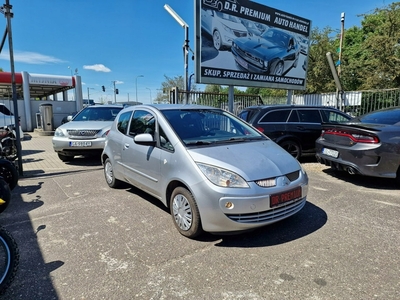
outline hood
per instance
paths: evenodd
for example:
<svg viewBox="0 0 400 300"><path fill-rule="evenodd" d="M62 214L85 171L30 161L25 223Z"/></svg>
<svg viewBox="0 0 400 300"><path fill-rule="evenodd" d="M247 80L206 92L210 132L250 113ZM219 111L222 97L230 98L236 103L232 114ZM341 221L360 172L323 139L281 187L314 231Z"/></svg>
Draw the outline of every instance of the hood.
<svg viewBox="0 0 400 300"><path fill-rule="evenodd" d="M194 149L189 149L188 152L194 161L216 166L232 171L242 176L245 180L250 181L279 176L299 170L300 166L297 160L270 139L264 141L242 142L231 144L226 144L218 146L199 147Z"/></svg>
<svg viewBox="0 0 400 300"><path fill-rule="evenodd" d="M249 37L239 38L235 40L235 42L238 46L240 48L243 50L250 52L255 52L259 53L259 56L269 56L276 53L281 51L283 47L280 46L270 41L260 37L254 36L253 37Z"/></svg>
<svg viewBox="0 0 400 300"><path fill-rule="evenodd" d="M69 122L64 124L59 127L60 129L69 130L99 130L107 128L109 129L113 123L113 121L73 121L73 120Z"/></svg>

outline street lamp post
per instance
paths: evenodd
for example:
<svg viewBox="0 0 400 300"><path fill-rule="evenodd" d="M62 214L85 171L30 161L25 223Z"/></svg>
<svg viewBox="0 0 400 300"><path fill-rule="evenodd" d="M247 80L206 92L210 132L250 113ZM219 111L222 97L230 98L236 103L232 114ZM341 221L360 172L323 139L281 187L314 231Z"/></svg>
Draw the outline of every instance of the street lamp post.
<svg viewBox="0 0 400 300"><path fill-rule="evenodd" d="M150 93L150 104L152 104L152 100L151 89L147 87L145 88L148 89Z"/></svg>
<svg viewBox="0 0 400 300"><path fill-rule="evenodd" d="M87 87L87 91L88 101L90 100L90 95L89 91L90 89L94 89L95 88L91 88Z"/></svg>
<svg viewBox="0 0 400 300"><path fill-rule="evenodd" d="M136 84L135 88L136 86L136 102L138 102L137 87L137 79L140 77L145 77L142 75L138 75L135 80L136 81L135 85Z"/></svg>
<svg viewBox="0 0 400 300"><path fill-rule="evenodd" d="M184 79L185 97L184 104L188 104L188 63L189 43L189 26L169 5L165 4L164 7L171 16L184 28L185 32L185 42L183 47L184 59L184 71L185 75Z"/></svg>

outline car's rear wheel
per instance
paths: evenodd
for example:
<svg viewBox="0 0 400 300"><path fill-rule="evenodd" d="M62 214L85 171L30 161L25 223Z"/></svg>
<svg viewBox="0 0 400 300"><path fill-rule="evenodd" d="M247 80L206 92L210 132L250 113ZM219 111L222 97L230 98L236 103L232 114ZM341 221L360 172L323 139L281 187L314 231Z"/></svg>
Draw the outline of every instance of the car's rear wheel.
<svg viewBox="0 0 400 300"><path fill-rule="evenodd" d="M105 178L107 183L110 188L114 188L118 187L121 183L121 181L115 178L113 168L113 166L109 158L108 157L105 161L104 166L104 172Z"/></svg>
<svg viewBox="0 0 400 300"><path fill-rule="evenodd" d="M220 32L217 30L215 30L213 34L213 44L215 48L215 49L220 50L221 50L222 46L222 40Z"/></svg>
<svg viewBox="0 0 400 300"><path fill-rule="evenodd" d="M59 159L63 161L64 162L72 161L74 158L74 156L69 156L62 154L58 153L58 155Z"/></svg>
<svg viewBox="0 0 400 300"><path fill-rule="evenodd" d="M193 195L186 188L182 187L176 187L172 193L170 200L170 209L173 220L176 227L181 234L189 238L194 238L201 234L203 231L201 224L200 216L196 201L195 200Z"/></svg>
<svg viewBox="0 0 400 300"><path fill-rule="evenodd" d="M292 140L286 140L278 144L295 158L298 159L301 157L301 149L300 145L296 142Z"/></svg>

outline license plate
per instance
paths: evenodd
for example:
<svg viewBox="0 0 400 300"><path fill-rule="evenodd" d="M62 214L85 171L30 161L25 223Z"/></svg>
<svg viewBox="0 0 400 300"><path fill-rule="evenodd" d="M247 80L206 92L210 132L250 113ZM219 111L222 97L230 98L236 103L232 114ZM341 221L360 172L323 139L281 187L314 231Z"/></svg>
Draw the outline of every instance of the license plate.
<svg viewBox="0 0 400 300"><path fill-rule="evenodd" d="M281 204L287 202L294 200L299 199L302 197L302 190L301 186L296 188L289 191L277 194L274 194L270 196L270 207L273 207Z"/></svg>
<svg viewBox="0 0 400 300"><path fill-rule="evenodd" d="M322 150L322 154L332 157L337 158L339 156L339 152L335 150L327 148L323 148Z"/></svg>
<svg viewBox="0 0 400 300"><path fill-rule="evenodd" d="M238 56L236 57L235 58L239 65L240 64L243 68L248 69L248 63L239 57Z"/></svg>
<svg viewBox="0 0 400 300"><path fill-rule="evenodd" d="M76 141L72 142L69 142L69 146L72 147L91 147L92 145L93 144L89 141Z"/></svg>

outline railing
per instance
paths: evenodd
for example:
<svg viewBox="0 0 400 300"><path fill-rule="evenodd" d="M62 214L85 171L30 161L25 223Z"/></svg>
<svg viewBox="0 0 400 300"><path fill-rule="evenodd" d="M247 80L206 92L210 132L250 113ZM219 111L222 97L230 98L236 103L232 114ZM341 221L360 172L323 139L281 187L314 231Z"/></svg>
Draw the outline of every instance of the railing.
<svg viewBox="0 0 400 300"><path fill-rule="evenodd" d="M384 90L374 90L352 91L344 92L342 96L335 93L313 94L293 94L289 104L313 106L328 106L340 109L354 116L358 116L371 111L396 106L400 106L400 89L386 89ZM273 97L263 98L259 95L239 94L234 96L234 108L233 112L236 114L240 113L244 108L254 105L275 105L288 103L287 97ZM222 93L190 92L188 96L189 103L217 107L228 110L228 94ZM179 91L177 101L181 103L186 94L185 92Z"/></svg>

